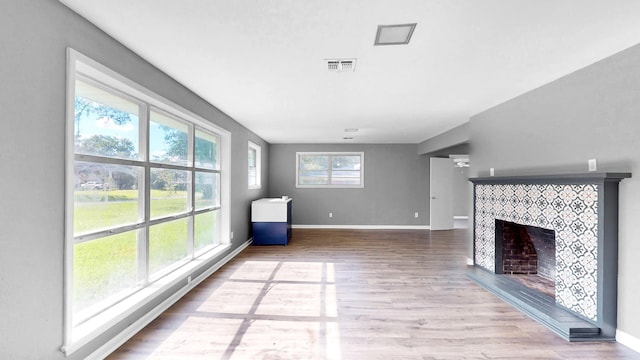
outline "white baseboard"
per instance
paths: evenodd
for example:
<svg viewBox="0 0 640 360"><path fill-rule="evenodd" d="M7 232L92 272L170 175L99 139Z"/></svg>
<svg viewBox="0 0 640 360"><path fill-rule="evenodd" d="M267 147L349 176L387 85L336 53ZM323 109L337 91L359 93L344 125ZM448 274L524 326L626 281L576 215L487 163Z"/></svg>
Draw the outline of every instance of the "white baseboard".
<svg viewBox="0 0 640 360"><path fill-rule="evenodd" d="M465 220L469 219L469 216L455 216L452 218L456 219Z"/></svg>
<svg viewBox="0 0 640 360"><path fill-rule="evenodd" d="M474 263L473 259L469 258L467 258L467 265L474 265Z"/></svg>
<svg viewBox="0 0 640 360"><path fill-rule="evenodd" d="M99 360L103 359L116 350L127 341L179 300L192 289L236 256L253 242L251 238L231 252L185 286L158 305L143 316L134 322L116 336L91 353L86 359L89 360Z"/></svg>
<svg viewBox="0 0 640 360"><path fill-rule="evenodd" d="M640 353L640 339L626 333L618 329L616 331L616 341L625 346L639 353Z"/></svg>
<svg viewBox="0 0 640 360"><path fill-rule="evenodd" d="M408 225L292 225L293 229L350 229L377 230L429 230L431 226L427 225L420 225L416 226Z"/></svg>

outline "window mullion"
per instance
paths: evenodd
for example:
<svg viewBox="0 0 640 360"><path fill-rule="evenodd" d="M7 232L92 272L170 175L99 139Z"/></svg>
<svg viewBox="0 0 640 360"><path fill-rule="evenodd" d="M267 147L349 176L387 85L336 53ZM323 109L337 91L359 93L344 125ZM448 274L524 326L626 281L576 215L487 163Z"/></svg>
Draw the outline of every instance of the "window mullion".
<svg viewBox="0 0 640 360"><path fill-rule="evenodd" d="M188 134L187 146L187 150L188 164L190 176L190 180L188 181L187 190L189 193L188 197L189 201L188 207L189 211L193 216L193 211L195 208L195 177L195 127L190 123Z"/></svg>
<svg viewBox="0 0 640 360"><path fill-rule="evenodd" d="M195 232L194 228L195 224L195 219L193 213L192 215L188 217L187 224L187 256L190 260L195 258L195 243L194 245L195 238L194 236Z"/></svg>
<svg viewBox="0 0 640 360"><path fill-rule="evenodd" d="M195 228L194 230L195 224L194 214L196 201L195 196L196 192L195 183L196 182L195 165L196 154L195 153L195 126L191 125L189 126L188 147L188 163L190 167L190 179L188 183L187 190L190 196L188 197L190 204L188 204L190 214L187 226L187 256L192 260L195 256Z"/></svg>
<svg viewBox="0 0 640 360"><path fill-rule="evenodd" d="M137 234L138 238L138 281L146 286L150 282L149 263L149 238L150 204L150 188L151 184L150 175L151 170L149 153L150 135L149 127L150 113L150 107L145 105L143 113L141 117L141 132L140 137L142 152L141 156L145 163L142 186L138 186L138 190L143 192L142 201L140 201L138 211L145 224L145 228L138 230Z"/></svg>
<svg viewBox="0 0 640 360"><path fill-rule="evenodd" d="M151 218L151 167L148 158L145 162L144 171L144 184L138 188L144 192L139 210L143 217L145 225L143 229L138 230L138 280L145 285L149 283L149 222ZM148 144L147 146L147 154L148 152Z"/></svg>
<svg viewBox="0 0 640 360"><path fill-rule="evenodd" d="M328 160L328 185L332 185L333 183L332 177L332 173L334 157L333 155L329 155L328 158L329 162Z"/></svg>

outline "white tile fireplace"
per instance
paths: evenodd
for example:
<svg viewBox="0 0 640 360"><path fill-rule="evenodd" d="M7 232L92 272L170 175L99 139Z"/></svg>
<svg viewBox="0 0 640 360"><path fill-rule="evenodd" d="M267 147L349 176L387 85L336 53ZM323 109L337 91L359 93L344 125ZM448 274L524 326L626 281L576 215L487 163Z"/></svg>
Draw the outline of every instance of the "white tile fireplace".
<svg viewBox="0 0 640 360"><path fill-rule="evenodd" d="M618 184L622 179L632 176L627 173L588 173L582 174L471 178L474 185L474 266L497 276L503 273L503 264L496 261L496 256L502 261L500 243L496 252L497 237L496 220L545 229L555 232L555 271L552 280L555 284L555 295L552 300L557 308L562 309L591 324L598 330L579 338L610 339L615 338L617 289L617 272Z"/></svg>

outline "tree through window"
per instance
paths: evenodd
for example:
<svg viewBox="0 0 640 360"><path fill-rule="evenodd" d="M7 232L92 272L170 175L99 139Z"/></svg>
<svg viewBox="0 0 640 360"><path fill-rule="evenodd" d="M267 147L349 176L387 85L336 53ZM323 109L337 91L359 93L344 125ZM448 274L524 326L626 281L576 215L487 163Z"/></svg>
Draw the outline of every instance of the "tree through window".
<svg viewBox="0 0 640 360"><path fill-rule="evenodd" d="M219 136L190 122L87 77L77 74L75 84L73 143L74 154L73 169L73 202L72 315L74 325L80 324L191 260L220 243L219 214Z"/></svg>

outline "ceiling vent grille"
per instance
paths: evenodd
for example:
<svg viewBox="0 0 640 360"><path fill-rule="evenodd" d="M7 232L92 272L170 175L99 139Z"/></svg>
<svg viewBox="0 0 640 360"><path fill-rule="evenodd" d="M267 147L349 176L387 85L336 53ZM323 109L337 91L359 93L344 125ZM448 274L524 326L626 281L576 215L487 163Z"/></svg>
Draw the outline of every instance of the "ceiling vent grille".
<svg viewBox="0 0 640 360"><path fill-rule="evenodd" d="M355 72L356 59L327 59L326 62L328 70L332 72Z"/></svg>

